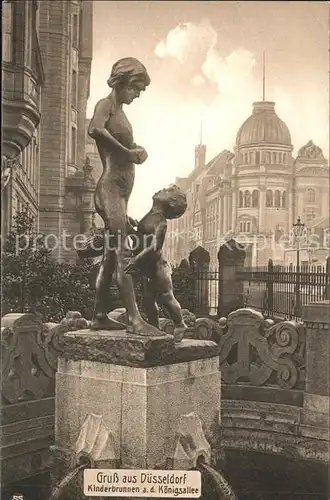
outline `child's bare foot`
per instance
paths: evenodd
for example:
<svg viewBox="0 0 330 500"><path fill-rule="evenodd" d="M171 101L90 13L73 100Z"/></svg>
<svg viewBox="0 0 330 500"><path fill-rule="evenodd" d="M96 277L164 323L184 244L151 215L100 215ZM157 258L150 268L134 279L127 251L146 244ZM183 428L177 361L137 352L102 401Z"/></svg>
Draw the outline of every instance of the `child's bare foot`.
<svg viewBox="0 0 330 500"><path fill-rule="evenodd" d="M187 325L183 324L177 326L175 326L174 333L174 339L175 343L180 343L184 337L184 335L187 329L188 329Z"/></svg>
<svg viewBox="0 0 330 500"><path fill-rule="evenodd" d="M118 330L122 330L126 329L126 325L106 316L108 315L97 315L92 321L90 327L91 330L111 330L109 331Z"/></svg>
<svg viewBox="0 0 330 500"><path fill-rule="evenodd" d="M165 332L159 330L159 329L152 325L146 322L141 318L136 320L130 325L129 330L132 333L136 335L149 337L162 336L166 335Z"/></svg>

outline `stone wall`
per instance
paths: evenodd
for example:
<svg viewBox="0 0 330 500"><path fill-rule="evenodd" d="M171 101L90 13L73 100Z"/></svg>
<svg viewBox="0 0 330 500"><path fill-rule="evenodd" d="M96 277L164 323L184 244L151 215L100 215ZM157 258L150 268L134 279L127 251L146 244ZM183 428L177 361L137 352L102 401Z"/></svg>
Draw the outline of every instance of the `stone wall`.
<svg viewBox="0 0 330 500"><path fill-rule="evenodd" d="M40 318L32 314L17 314L13 313L2 317L1 338L2 377L1 394L2 398L1 411L1 432L2 436L1 451L1 482L2 486L38 475L48 470L49 466L49 447L53 442L54 438L55 388L55 375L57 367L57 357L60 351L59 340L67 327L51 323L43 324Z"/></svg>

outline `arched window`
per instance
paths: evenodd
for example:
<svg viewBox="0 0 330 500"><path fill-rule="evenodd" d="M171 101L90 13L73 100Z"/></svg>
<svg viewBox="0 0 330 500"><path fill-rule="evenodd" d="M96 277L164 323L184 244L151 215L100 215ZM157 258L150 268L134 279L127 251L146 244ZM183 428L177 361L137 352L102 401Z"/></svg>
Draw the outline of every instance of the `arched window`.
<svg viewBox="0 0 330 500"><path fill-rule="evenodd" d="M252 195L252 207L258 207L259 205L259 191L257 190L253 190Z"/></svg>
<svg viewBox="0 0 330 500"><path fill-rule="evenodd" d="M251 207L251 193L249 191L245 191L244 196L244 206L248 208Z"/></svg>
<svg viewBox="0 0 330 500"><path fill-rule="evenodd" d="M253 153L251 152L249 152L249 164L252 164L253 162Z"/></svg>
<svg viewBox="0 0 330 500"><path fill-rule="evenodd" d="M243 206L243 192L241 191L239 191L239 208L242 208Z"/></svg>
<svg viewBox="0 0 330 500"><path fill-rule="evenodd" d="M258 152L255 153L256 165L260 165L260 152L256 151Z"/></svg>
<svg viewBox="0 0 330 500"><path fill-rule="evenodd" d="M248 162L248 154L246 153L244 153L244 164L247 164Z"/></svg>
<svg viewBox="0 0 330 500"><path fill-rule="evenodd" d="M283 191L282 196L282 208L286 208L287 203L286 198L286 191Z"/></svg>
<svg viewBox="0 0 330 500"><path fill-rule="evenodd" d="M315 190L313 189L308 189L307 192L307 202L314 203L315 201Z"/></svg>
<svg viewBox="0 0 330 500"><path fill-rule="evenodd" d="M278 156L278 162L281 163L282 163L282 153L279 153Z"/></svg>
<svg viewBox="0 0 330 500"><path fill-rule="evenodd" d="M272 154L272 163L275 164L277 163L277 154L278 153L274 152Z"/></svg>
<svg viewBox="0 0 330 500"><path fill-rule="evenodd" d="M272 207L273 205L273 194L271 190L267 190L266 193L266 207Z"/></svg>
<svg viewBox="0 0 330 500"><path fill-rule="evenodd" d="M283 162L285 165L286 161L286 153L283 153Z"/></svg>
<svg viewBox="0 0 330 500"><path fill-rule="evenodd" d="M281 194L279 190L276 190L275 193L274 202L276 203L274 203L276 208L279 208L281 205Z"/></svg>

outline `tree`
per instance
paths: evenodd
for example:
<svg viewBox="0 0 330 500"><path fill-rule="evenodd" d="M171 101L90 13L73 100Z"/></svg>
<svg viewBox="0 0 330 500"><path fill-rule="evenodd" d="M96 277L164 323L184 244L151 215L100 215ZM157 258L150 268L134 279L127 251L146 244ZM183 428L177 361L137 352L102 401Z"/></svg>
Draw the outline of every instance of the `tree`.
<svg viewBox="0 0 330 500"><path fill-rule="evenodd" d="M69 310L79 310L85 318L91 319L94 297L94 287L95 265L88 260L83 263L59 263L53 258L52 251L46 248L44 238L35 232L34 219L25 211L16 215L12 230L7 237L3 245L2 268L2 313L15 312L30 312L41 313L45 320L59 322Z"/></svg>

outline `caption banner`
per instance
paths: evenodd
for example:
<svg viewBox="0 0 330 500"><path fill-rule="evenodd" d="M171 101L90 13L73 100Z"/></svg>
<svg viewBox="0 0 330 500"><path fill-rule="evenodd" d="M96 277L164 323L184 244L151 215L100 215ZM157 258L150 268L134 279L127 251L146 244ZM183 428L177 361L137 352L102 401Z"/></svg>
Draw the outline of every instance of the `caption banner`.
<svg viewBox="0 0 330 500"><path fill-rule="evenodd" d="M186 498L199 498L201 495L201 473L198 471L159 470L117 469L84 469L84 494L87 496L109 497L113 496L118 497L141 497Z"/></svg>

